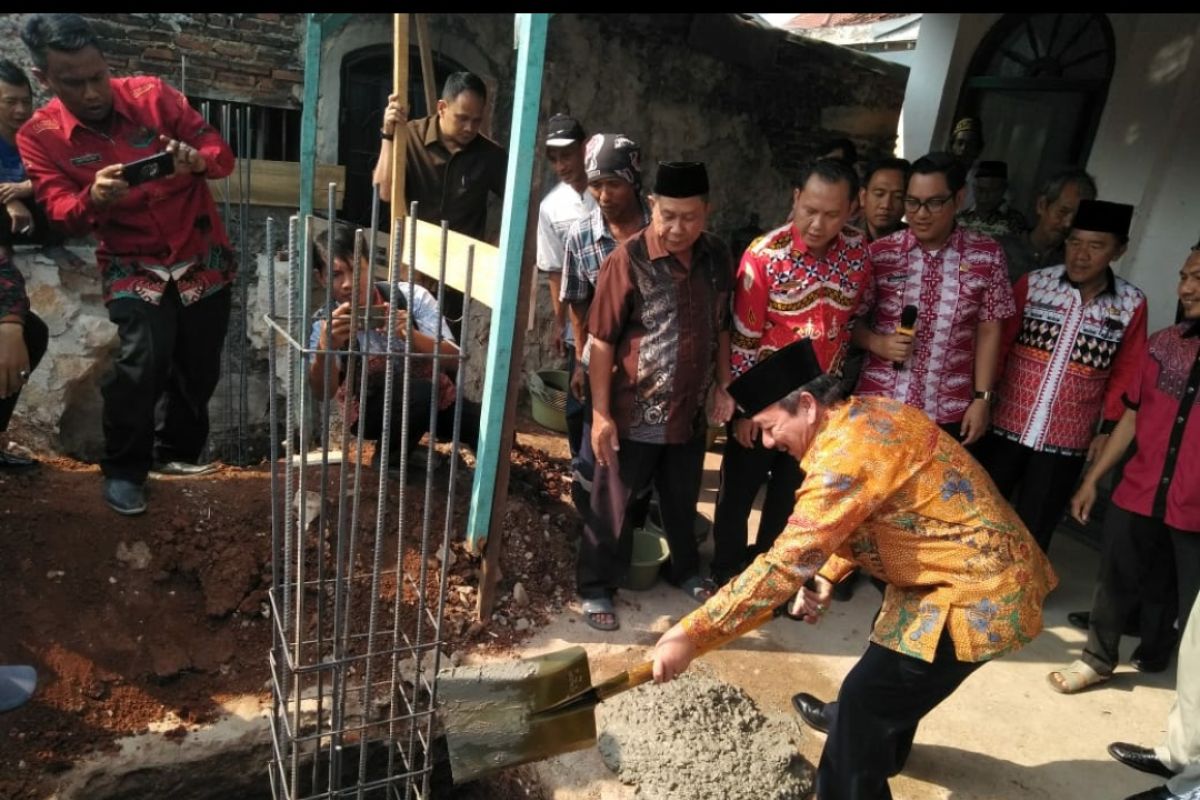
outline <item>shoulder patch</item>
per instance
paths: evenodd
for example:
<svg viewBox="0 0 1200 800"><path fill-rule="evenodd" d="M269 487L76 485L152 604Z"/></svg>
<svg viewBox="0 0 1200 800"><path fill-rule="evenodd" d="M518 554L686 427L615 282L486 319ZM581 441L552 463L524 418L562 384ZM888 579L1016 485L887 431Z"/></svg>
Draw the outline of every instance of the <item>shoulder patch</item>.
<svg viewBox="0 0 1200 800"><path fill-rule="evenodd" d="M42 117L31 124L30 132L35 135L46 131L56 130L60 130L61 127L58 121L47 117Z"/></svg>
<svg viewBox="0 0 1200 800"><path fill-rule="evenodd" d="M133 86L131 90L131 96L136 99L140 98L153 91L156 87L153 82L147 82L142 84Z"/></svg>

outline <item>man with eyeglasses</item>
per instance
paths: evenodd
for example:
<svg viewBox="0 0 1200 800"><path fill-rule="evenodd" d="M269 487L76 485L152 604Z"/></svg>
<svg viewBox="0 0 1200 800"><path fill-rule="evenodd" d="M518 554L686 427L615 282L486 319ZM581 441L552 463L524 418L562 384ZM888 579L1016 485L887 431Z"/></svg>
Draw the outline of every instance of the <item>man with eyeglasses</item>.
<svg viewBox="0 0 1200 800"><path fill-rule="evenodd" d="M909 227L874 242L870 246L873 267L873 320L855 328L854 342L869 352L856 390L859 395L888 396L924 410L938 425L970 448L988 431L1003 320L1016 313L1003 250L993 238L956 226L956 214L964 196L965 176L961 163L947 153L932 153L914 162L904 198ZM900 323L915 313L915 324L909 329Z"/></svg>

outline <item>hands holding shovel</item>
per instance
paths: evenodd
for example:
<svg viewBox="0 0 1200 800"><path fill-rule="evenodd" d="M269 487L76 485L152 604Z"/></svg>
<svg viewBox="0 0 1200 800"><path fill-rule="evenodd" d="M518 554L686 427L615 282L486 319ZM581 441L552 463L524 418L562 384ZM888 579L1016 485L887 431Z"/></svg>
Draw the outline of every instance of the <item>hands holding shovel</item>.
<svg viewBox="0 0 1200 800"><path fill-rule="evenodd" d="M654 683L664 683L674 679L686 671L692 661L702 652L687 635L680 623L675 623L656 643L652 658ZM833 583L819 575L813 577L795 596L787 611L791 618L814 624L818 623L832 600ZM716 649L735 637L729 637L705 647L704 651ZM757 627L762 621L754 623L751 628Z"/></svg>

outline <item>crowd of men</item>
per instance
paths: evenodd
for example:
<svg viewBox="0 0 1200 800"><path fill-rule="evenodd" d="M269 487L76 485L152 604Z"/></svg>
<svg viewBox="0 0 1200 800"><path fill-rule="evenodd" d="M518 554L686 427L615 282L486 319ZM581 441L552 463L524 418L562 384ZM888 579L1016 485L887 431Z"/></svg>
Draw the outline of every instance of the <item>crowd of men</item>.
<svg viewBox="0 0 1200 800"><path fill-rule="evenodd" d="M1183 627L1178 702L1163 749L1114 743L1114 757L1172 782L1143 797L1179 797L1198 783L1197 669L1185 676L1182 661L1195 658L1200 565L1200 466L1182 454L1199 451L1200 251L1188 253L1179 274L1180 323L1148 336L1146 295L1112 269L1127 247L1134 207L1099 199L1095 180L1078 168L1054 174L1039 188L1031 222L1006 204L1008 165L985 159L980 122L962 119L946 152L860 164L848 140L821 146L794 177L789 218L736 253L707 227L712 188L703 162L657 161L651 186L644 185L642 147L624 131L587 134L581 121L560 113L547 121L542 142L558 181L539 207L536 264L548 278L556 327L552 348L566 356L570 378L568 421L575 504L582 520L576 579L583 622L605 632L620 627L615 598L629 568L633 531L655 512L671 548L667 578L701 606L662 637L655 650L655 678L671 680L706 646L749 629L780 609L812 623L865 572L884 593L869 647L831 703L801 692L793 701L806 723L829 734L819 769L819 798L890 798L886 780L903 768L919 720L982 664L1026 645L1042 629L1042 603L1057 581L1047 553L1064 512L1087 522L1103 475L1125 461L1111 502L1096 593L1083 657L1048 676L1054 690L1072 694L1108 680L1132 616L1142 640L1133 665L1143 671L1165 670ZM206 182L233 170L231 149L175 89L153 77L112 78L95 34L78 15L31 16L23 33L38 79L54 99L32 113L29 79L8 61L0 66L0 184L7 234L95 235L106 304L121 341L104 393L104 500L121 515L143 513L150 470L194 475L211 467L200 462L229 314L235 260ZM317 238L315 264L333 302L313 316L309 376L315 392L347 409L367 439L383 439L385 408L424 422L380 449L399 455L426 433L447 439L454 424L457 306L373 279L371 250L341 225ZM395 96L384 112L377 183L386 197L395 131L407 124L406 189L425 217L477 238L484 233L487 196L504 194L504 151L480 132L488 91L477 75L454 73L429 117L410 121ZM35 315L0 235L0 432L46 348L46 327ZM388 336L352 325L358 307L395 310L397 345L443 359L386 399L380 359L366 359L367 381L347 380L346 348L380 353ZM694 527L708 427L726 425L711 566L703 569ZM132 163L165 152L165 175L137 181ZM465 402L461 439L476 445L480 408ZM0 469L16 473L35 466L14 453L0 453ZM746 521L763 486L765 498L752 545Z"/></svg>

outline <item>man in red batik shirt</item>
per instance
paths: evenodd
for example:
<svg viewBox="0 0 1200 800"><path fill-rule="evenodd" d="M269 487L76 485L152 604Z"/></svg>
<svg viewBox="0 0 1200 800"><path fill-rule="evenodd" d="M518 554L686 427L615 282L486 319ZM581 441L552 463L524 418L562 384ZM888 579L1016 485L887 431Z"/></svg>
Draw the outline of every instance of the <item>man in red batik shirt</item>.
<svg viewBox="0 0 1200 800"><path fill-rule="evenodd" d="M867 310L859 307L871 278L871 264L863 234L847 226L858 192L857 173L839 159L822 159L809 163L796 178L792 221L755 240L742 257L734 290L729 375L734 379L780 349L801 338L811 340L822 370L838 373L849 344L851 320ZM758 427L745 415L732 421L721 467L721 483L714 524L713 580L722 585L742 571L756 553L766 552L785 526L803 477L796 459L762 445ZM767 488L753 554L747 545L749 517L758 491L765 482Z"/></svg>
<svg viewBox="0 0 1200 800"><path fill-rule="evenodd" d="M94 234L99 241L97 255L109 317L118 327L120 350L102 386L106 451L102 463L105 501L117 512L131 516L145 511L144 482L151 467L174 474L195 474L209 468L196 465L208 434L207 404L219 379L220 354L227 327L235 267L225 230L205 181L229 175L235 162L230 147L178 92L155 77L112 78L91 26L76 14L32 15L21 34L34 62L34 75L56 98L35 113L18 134L17 143L39 200L52 220L74 235ZM132 186L124 169L132 162L163 152L172 155L173 173L162 169L153 178Z"/></svg>

